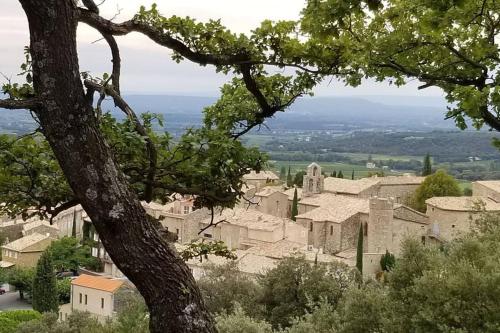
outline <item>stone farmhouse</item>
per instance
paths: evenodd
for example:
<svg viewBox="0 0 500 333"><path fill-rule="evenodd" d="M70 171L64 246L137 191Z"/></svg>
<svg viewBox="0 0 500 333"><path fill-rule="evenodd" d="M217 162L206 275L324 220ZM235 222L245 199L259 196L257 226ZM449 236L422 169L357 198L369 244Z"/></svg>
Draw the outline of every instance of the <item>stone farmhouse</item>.
<svg viewBox="0 0 500 333"><path fill-rule="evenodd" d="M1 246L2 252L2 261L0 261L0 268L9 268L15 266L21 268L34 267L42 254L54 239L48 234L43 235L35 232L27 236L18 239L5 245Z"/></svg>

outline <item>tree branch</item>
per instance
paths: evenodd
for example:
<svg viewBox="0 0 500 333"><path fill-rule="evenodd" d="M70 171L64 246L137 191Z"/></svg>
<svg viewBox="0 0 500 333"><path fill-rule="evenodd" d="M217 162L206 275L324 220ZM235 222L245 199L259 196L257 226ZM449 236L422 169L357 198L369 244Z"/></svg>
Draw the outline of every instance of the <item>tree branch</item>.
<svg viewBox="0 0 500 333"><path fill-rule="evenodd" d="M0 99L0 108L11 109L34 109L41 106L42 104L42 100L38 98L30 98L28 99L21 100L7 99Z"/></svg>
<svg viewBox="0 0 500 333"><path fill-rule="evenodd" d="M149 168L147 176L145 194L145 201L150 202L153 196L154 181L157 165L157 151L155 146L149 135L137 116L130 106L126 102L112 87L106 85L104 86L90 80L85 80L84 83L87 89L92 89L95 91L99 91L113 98L115 105L121 109L127 116L129 120L133 122L135 126L135 130L143 137L146 142L146 148L149 160Z"/></svg>

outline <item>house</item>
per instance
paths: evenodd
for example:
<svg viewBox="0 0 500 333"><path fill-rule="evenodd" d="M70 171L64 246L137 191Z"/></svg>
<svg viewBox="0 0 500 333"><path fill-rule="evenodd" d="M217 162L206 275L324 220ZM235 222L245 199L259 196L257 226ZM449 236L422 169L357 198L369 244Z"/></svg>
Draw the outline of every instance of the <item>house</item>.
<svg viewBox="0 0 500 333"><path fill-rule="evenodd" d="M426 200L427 209L426 214L429 218L433 234L443 240L448 241L458 236L471 230L474 224L474 220L478 218L483 211L490 212L500 212L500 203L493 200L487 196L480 196L474 195L471 197L436 197Z"/></svg>
<svg viewBox="0 0 500 333"><path fill-rule="evenodd" d="M51 238L57 238L59 234L59 229L56 225L52 225L47 221L40 220L37 220L23 224L23 228L22 233L25 237L34 233L45 234L49 234Z"/></svg>
<svg viewBox="0 0 500 333"><path fill-rule="evenodd" d="M131 288L123 279L115 279L92 275L82 274L71 281L71 286L70 303L61 306L59 312L59 320L66 320L68 315L74 311L88 312L102 322L113 317L116 311L118 298L117 295L122 288Z"/></svg>
<svg viewBox="0 0 500 333"><path fill-rule="evenodd" d="M249 186L254 186L258 190L266 186L273 185L277 185L279 181L279 177L275 173L271 171L259 171L259 172L252 170L251 172L243 176L243 181Z"/></svg>
<svg viewBox="0 0 500 333"><path fill-rule="evenodd" d="M41 255L51 243L55 239L48 235L44 235L37 233L33 233L23 237L2 246L2 261L0 261L0 267L6 268L14 266L19 267L35 267L37 262Z"/></svg>

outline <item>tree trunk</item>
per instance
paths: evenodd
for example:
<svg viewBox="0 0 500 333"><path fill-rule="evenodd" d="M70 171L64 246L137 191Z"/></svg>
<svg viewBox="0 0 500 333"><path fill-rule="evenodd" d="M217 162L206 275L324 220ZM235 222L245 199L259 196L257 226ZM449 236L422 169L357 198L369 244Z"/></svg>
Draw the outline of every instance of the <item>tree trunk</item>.
<svg viewBox="0 0 500 333"><path fill-rule="evenodd" d="M114 161L114 157L101 132L91 106L87 104L79 70L76 39L77 20L75 10L76 0L20 0L29 21L30 37L30 47L33 63L33 76L36 95L44 99L43 107L34 110L40 121L42 130L51 146L72 189L93 222L108 253L117 266L136 286L145 299L150 311L150 332L215 332L213 321L204 305L198 288L187 266L170 245L164 242L153 225L148 222L145 211Z"/></svg>

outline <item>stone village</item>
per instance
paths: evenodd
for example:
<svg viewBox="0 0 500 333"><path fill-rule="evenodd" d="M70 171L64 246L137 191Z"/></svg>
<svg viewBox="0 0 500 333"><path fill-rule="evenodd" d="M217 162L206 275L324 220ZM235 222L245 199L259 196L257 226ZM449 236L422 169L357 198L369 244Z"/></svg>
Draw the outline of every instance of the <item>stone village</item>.
<svg viewBox="0 0 500 333"><path fill-rule="evenodd" d="M157 203L142 203L149 214L159 220L164 229L177 236L176 246L180 251L193 241L221 241L237 255L236 264L241 271L251 275L259 274L274 267L282 258L301 254L309 261L330 262L338 261L354 267L356 260L356 248L360 227L363 233L363 275L370 278L380 271L380 257L388 251L397 257L400 252L401 241L406 237L415 237L425 244L438 244L449 241L461 233L469 231L478 212L478 204L486 211L500 211L500 181L478 181L472 183L472 196L454 197L434 197L426 201L427 209L425 214L411 209L404 204L425 178L406 174L402 176L372 177L353 180L323 176L320 165L313 163L308 166L303 182L303 188L287 188L282 185L277 175L270 171L252 172L244 176L246 184L244 198L238 206L216 213L213 221L210 212L204 209L193 210L193 197L183 196L173 196L173 200L164 205ZM2 259L0 267L7 269L14 267L33 267L42 253L54 239L75 234L77 238L82 238L91 222L81 207L77 206L61 213L53 220L53 224L33 218L28 220L1 218L0 229L8 238L8 242L2 246ZM92 249L92 255L99 258L103 265L102 273L83 270L80 276L72 280L70 304L61 305L60 314L61 321L74 310L87 311L103 319L113 316L118 297L114 296L121 290L130 288L128 281L114 264L100 243L97 233L90 233L96 244ZM202 276L207 265L225 263L228 259L210 255L207 260L190 259L188 263L196 279ZM294 221L290 219L293 197L296 190L298 197L298 212Z"/></svg>

